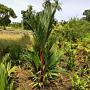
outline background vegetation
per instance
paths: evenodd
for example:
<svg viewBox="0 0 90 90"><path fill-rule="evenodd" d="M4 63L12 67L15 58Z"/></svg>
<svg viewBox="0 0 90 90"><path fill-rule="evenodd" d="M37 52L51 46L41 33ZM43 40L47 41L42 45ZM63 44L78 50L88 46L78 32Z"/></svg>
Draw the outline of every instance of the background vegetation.
<svg viewBox="0 0 90 90"><path fill-rule="evenodd" d="M22 89L31 90L82 90L89 90L90 88L90 21L89 19L90 15L89 10L85 10L83 14L87 16L84 18L79 19L77 18L73 18L66 22L56 22L56 21L54 17L56 10L61 10L61 8L58 1L56 0L53 3L48 0L46 0L43 4L43 10L39 12L34 12L32 6L29 6L27 10L21 12L23 17L23 28L31 31L22 30L18 30L16 29L20 29L22 25L21 23L15 23L8 25L16 30L10 31L5 31L1 30L0 33L0 88L2 88L2 90L24 90Z"/></svg>

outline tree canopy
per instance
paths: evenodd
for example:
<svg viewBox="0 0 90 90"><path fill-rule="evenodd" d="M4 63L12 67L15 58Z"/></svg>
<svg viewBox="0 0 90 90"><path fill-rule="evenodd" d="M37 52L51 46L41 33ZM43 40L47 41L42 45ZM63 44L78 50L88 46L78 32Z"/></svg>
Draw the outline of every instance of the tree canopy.
<svg viewBox="0 0 90 90"><path fill-rule="evenodd" d="M33 9L31 5L27 7L29 8L25 11L24 10L22 11L21 12L23 20L22 24L23 22L23 27L24 29L28 29L29 31L30 27L29 24L27 22L29 21L29 17L31 17L35 16L35 11L34 13Z"/></svg>
<svg viewBox="0 0 90 90"><path fill-rule="evenodd" d="M86 10L83 12L83 15L87 16L84 18L88 21L90 21L90 9Z"/></svg>
<svg viewBox="0 0 90 90"><path fill-rule="evenodd" d="M0 26L1 26L5 27L3 28L6 29L6 26L11 23L10 17L15 18L17 17L15 13L12 8L8 8L8 7L2 4L0 4Z"/></svg>

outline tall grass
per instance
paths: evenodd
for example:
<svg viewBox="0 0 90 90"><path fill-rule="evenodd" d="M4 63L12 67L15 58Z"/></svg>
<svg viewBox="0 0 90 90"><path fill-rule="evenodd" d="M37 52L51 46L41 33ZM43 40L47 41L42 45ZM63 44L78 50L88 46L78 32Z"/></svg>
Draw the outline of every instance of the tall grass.
<svg viewBox="0 0 90 90"><path fill-rule="evenodd" d="M15 41L22 38L22 34L16 34L4 33L0 33L0 40L4 40L2 39L7 40L11 40Z"/></svg>
<svg viewBox="0 0 90 90"><path fill-rule="evenodd" d="M24 32L18 31L20 32L14 31L1 31L0 34L0 60L7 52L8 54L11 50L12 53L12 50L14 54L17 53L18 48L17 48L18 46L21 50L20 51L24 50L22 49L28 50L26 49L31 50L32 49L33 39L32 34L28 32Z"/></svg>
<svg viewBox="0 0 90 90"><path fill-rule="evenodd" d="M27 45L27 46L31 45L32 41L33 42L32 38L33 38L31 33L27 32L21 33L23 32L17 32L13 31L15 32L7 31L3 31L5 32L0 32L0 50L6 48L7 47L11 47L13 45L18 44L22 46ZM27 33L29 34L26 34Z"/></svg>

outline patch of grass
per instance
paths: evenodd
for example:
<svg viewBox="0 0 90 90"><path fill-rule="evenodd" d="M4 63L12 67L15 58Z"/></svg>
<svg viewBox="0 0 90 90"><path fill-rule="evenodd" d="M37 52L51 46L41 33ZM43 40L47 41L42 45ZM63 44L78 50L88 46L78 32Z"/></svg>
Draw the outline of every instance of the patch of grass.
<svg viewBox="0 0 90 90"><path fill-rule="evenodd" d="M25 32L17 31L19 32L15 31L1 31L0 34L0 49L7 47L7 46L11 46L17 44L24 45L25 44L29 44L30 45L32 40L32 36L31 33L27 32ZM26 34L27 33L29 34Z"/></svg>
<svg viewBox="0 0 90 90"><path fill-rule="evenodd" d="M7 33L9 34L5 33L0 33L0 40L13 40L14 41L22 38L22 34L11 34Z"/></svg>
<svg viewBox="0 0 90 90"><path fill-rule="evenodd" d="M17 48L17 46L21 48L22 50L27 49L31 50L32 48L33 38L31 34L31 33L24 31L25 32L17 31L19 32L15 31L1 31L0 34L0 58L2 58L5 54L10 52L10 49L11 51L13 47L16 48Z"/></svg>

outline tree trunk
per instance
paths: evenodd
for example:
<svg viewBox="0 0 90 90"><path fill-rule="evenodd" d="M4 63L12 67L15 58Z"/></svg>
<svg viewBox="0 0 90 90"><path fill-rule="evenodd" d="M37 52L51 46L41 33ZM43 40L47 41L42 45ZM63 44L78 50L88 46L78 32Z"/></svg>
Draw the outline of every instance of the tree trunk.
<svg viewBox="0 0 90 90"><path fill-rule="evenodd" d="M6 30L6 26L4 24L3 29Z"/></svg>

